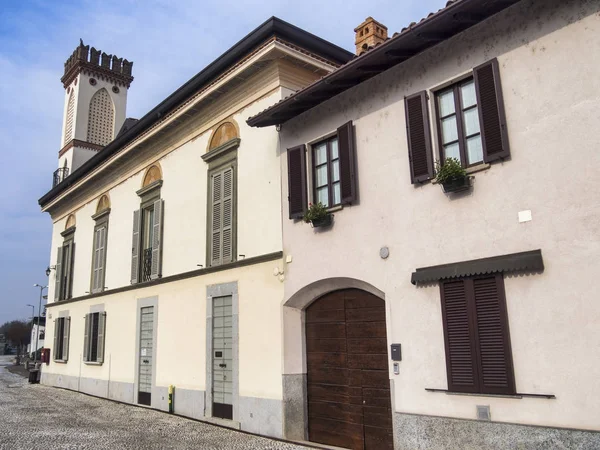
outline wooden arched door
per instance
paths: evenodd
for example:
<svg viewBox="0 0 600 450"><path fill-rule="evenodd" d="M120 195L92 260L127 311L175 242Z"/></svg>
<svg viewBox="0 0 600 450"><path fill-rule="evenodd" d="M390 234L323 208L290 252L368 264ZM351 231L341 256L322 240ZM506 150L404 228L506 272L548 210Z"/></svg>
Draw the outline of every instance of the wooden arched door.
<svg viewBox="0 0 600 450"><path fill-rule="evenodd" d="M392 417L388 365L385 312L385 302L372 294L356 289L348 289L334 292L321 297L306 309L306 333L308 412L308 432L310 441L359 450L378 450L393 449Z"/></svg>

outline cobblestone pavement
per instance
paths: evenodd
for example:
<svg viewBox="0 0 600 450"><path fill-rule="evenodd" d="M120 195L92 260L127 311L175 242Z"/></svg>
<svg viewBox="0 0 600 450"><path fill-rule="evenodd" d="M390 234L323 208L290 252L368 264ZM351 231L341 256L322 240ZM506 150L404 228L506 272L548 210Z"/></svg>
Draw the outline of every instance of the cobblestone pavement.
<svg viewBox="0 0 600 450"><path fill-rule="evenodd" d="M25 378L8 372L5 367L12 362L12 357L0 356L0 450L38 449L50 450L59 449L200 449L265 449L300 450L309 448L246 434L223 428L174 416L148 409L120 404L74 392L38 385L30 385Z"/></svg>

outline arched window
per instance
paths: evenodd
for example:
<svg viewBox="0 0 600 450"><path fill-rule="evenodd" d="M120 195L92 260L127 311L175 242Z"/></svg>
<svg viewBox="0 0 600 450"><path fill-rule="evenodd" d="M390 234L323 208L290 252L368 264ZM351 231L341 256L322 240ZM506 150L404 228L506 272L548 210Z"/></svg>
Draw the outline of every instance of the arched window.
<svg viewBox="0 0 600 450"><path fill-rule="evenodd" d="M73 130L74 108L74 92L72 91L69 97L66 116L65 127L64 141L63 145L65 145L72 140L73 136Z"/></svg>
<svg viewBox="0 0 600 450"><path fill-rule="evenodd" d="M131 273L131 283L135 284L153 280L162 277L162 241L163 219L164 201L160 198L162 182L162 172L157 162L147 169L142 182L142 187L137 193L140 198L140 209L134 211L133 224Z"/></svg>
<svg viewBox="0 0 600 450"><path fill-rule="evenodd" d="M91 217L95 220L92 259L91 292L93 293L102 292L105 288L105 277L107 253L107 242L110 207L110 200L107 194L103 194L99 199L97 204L96 213Z"/></svg>
<svg viewBox="0 0 600 450"><path fill-rule="evenodd" d="M103 88L94 94L90 103L88 120L87 141L88 142L100 145L106 145L113 140L114 120L114 109L112 101L107 90Z"/></svg>

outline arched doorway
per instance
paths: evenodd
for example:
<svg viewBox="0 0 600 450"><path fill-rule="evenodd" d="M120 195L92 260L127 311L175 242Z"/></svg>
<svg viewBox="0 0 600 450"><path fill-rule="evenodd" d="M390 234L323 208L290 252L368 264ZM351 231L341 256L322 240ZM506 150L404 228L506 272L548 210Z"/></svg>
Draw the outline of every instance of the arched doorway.
<svg viewBox="0 0 600 450"><path fill-rule="evenodd" d="M392 419L386 333L385 302L373 294L357 289L345 289L327 294L313 302L306 310L305 318L307 374L308 418L308 433L310 441L353 449L393 449Z"/></svg>

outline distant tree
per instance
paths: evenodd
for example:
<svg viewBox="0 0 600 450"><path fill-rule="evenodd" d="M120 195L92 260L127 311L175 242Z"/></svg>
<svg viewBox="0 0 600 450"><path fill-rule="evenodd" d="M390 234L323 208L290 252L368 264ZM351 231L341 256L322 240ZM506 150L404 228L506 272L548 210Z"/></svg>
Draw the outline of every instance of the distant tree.
<svg viewBox="0 0 600 450"><path fill-rule="evenodd" d="M14 320L4 323L0 328L0 334L3 334L8 342L18 347L19 349L19 355L22 351L23 347L30 343L31 331L31 322L19 320Z"/></svg>

